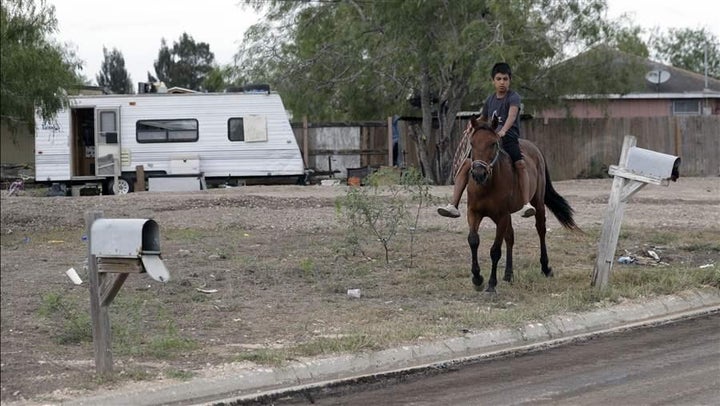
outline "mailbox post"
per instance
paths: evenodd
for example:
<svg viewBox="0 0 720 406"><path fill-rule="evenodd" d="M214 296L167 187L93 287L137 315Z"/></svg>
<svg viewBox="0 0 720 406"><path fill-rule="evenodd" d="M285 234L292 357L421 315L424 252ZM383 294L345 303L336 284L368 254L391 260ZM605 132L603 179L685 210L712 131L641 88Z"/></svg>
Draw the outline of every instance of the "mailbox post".
<svg viewBox="0 0 720 406"><path fill-rule="evenodd" d="M614 176L607 212L605 217L598 246L598 253L593 273L592 285L600 289L605 288L609 282L609 278L614 260L615 253L625 207L628 199L648 184L668 186L670 180L676 181L681 158L636 147L636 137L627 134L624 139L619 165L610 167L608 173Z"/></svg>
<svg viewBox="0 0 720 406"><path fill-rule="evenodd" d="M119 291L129 274L146 272L154 279L160 282L168 282L169 274L160 257L159 228L155 221L148 219L104 219L101 212L87 212L85 216L88 240L88 261L90 302L96 370L100 375L112 374L113 363L110 322L108 308Z"/></svg>

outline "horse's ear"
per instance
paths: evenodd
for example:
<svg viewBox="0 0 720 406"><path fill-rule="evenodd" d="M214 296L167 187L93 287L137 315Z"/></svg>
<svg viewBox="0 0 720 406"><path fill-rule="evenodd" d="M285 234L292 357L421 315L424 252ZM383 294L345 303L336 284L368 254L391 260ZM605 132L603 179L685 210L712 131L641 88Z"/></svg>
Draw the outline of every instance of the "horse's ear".
<svg viewBox="0 0 720 406"><path fill-rule="evenodd" d="M471 115L467 123L467 129L476 127L477 125L478 116L474 115Z"/></svg>
<svg viewBox="0 0 720 406"><path fill-rule="evenodd" d="M498 127L499 121L499 117L495 114L493 114L490 124L492 129L496 129Z"/></svg>

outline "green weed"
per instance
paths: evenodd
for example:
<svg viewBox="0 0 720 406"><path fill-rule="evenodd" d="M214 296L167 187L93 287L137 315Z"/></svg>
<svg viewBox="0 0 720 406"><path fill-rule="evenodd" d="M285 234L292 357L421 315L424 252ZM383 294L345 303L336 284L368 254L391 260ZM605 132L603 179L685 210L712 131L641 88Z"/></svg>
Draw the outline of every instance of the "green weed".
<svg viewBox="0 0 720 406"><path fill-rule="evenodd" d="M92 325L88 310L80 308L79 304L69 297L66 297L58 293L52 292L42 296L40 306L38 310L38 315L59 325L56 331L52 331L53 339L57 344L77 344L83 342L92 342L93 338L92 333Z"/></svg>

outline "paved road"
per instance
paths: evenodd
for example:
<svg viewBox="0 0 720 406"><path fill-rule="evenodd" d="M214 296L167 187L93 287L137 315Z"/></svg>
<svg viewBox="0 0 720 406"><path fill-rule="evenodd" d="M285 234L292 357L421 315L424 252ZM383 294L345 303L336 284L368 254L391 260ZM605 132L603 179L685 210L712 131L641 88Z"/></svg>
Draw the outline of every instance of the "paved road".
<svg viewBox="0 0 720 406"><path fill-rule="evenodd" d="M516 357L481 362L444 373L405 377L390 384L375 384L369 387L344 388L342 394L321 398L316 393L312 399L316 405L600 405L720 405L720 313L667 325L626 332ZM296 399L275 400L274 404L310 404L309 396L306 400Z"/></svg>

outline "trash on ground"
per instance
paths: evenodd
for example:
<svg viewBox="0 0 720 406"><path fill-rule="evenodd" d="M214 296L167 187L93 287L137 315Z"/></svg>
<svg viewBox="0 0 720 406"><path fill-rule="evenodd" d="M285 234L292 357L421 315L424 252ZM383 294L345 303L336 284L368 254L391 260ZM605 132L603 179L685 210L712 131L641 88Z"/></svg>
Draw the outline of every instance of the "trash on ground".
<svg viewBox="0 0 720 406"><path fill-rule="evenodd" d="M635 259L631 257L627 256L622 256L617 259L618 263L625 264L630 264L636 261L635 260Z"/></svg>
<svg viewBox="0 0 720 406"><path fill-rule="evenodd" d="M647 250L646 253L649 256L657 261L660 261L660 257L659 256L655 251L651 250Z"/></svg>
<svg viewBox="0 0 720 406"><path fill-rule="evenodd" d="M699 266L700 269L704 269L714 267L714 264L713 263L710 263L706 264Z"/></svg>
<svg viewBox="0 0 720 406"><path fill-rule="evenodd" d="M83 284L81 279L74 268L72 267L66 271L66 275L70 278L75 285L79 285Z"/></svg>
<svg viewBox="0 0 720 406"><path fill-rule="evenodd" d="M353 298L360 298L361 296L361 290L359 289L348 289L347 293L348 297Z"/></svg>
<svg viewBox="0 0 720 406"><path fill-rule="evenodd" d="M217 293L219 291L216 289L208 289L196 288L197 291L203 293L209 294L213 293Z"/></svg>

